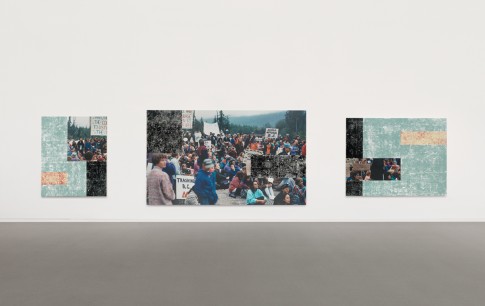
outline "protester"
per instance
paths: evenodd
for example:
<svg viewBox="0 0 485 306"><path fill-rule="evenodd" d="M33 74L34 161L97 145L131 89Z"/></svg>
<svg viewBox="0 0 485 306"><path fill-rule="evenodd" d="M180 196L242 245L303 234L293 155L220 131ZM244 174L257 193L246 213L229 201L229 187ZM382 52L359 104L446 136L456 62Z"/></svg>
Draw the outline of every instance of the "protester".
<svg viewBox="0 0 485 306"><path fill-rule="evenodd" d="M291 200L292 204L306 204L306 187L304 186L304 182L302 178L296 178L295 181L295 185L291 193Z"/></svg>
<svg viewBox="0 0 485 306"><path fill-rule="evenodd" d="M248 188L247 186L244 182L244 173L240 171L233 177L233 178L230 183L229 188L229 196L233 198L236 198L237 196L241 196L241 192L244 190L245 192Z"/></svg>
<svg viewBox="0 0 485 306"><path fill-rule="evenodd" d="M204 145L204 141L205 140L201 139L199 141L199 146L197 150L197 154L198 158L197 165L198 163L199 168L202 168L202 164L208 157L209 159L209 155L207 147Z"/></svg>
<svg viewBox="0 0 485 306"><path fill-rule="evenodd" d="M257 180L255 180L252 184L250 189L248 190L246 199L246 203L250 205L252 204L256 204L263 205L266 203L266 199L262 192L259 188L259 185Z"/></svg>
<svg viewBox="0 0 485 306"><path fill-rule="evenodd" d="M176 153L172 153L170 160L170 163L174 165L175 169L175 171L176 175L180 175L181 172L179 160L179 154L175 152Z"/></svg>
<svg viewBox="0 0 485 306"><path fill-rule="evenodd" d="M159 153L153 153L152 156L152 162L154 166L150 172L147 178L148 205L172 205L172 200L175 200L175 195L169 175L162 170L162 169L166 167L167 161L167 156L163 154Z"/></svg>
<svg viewBox="0 0 485 306"><path fill-rule="evenodd" d="M73 139L67 142L67 153L68 161L83 161L98 162L102 162L107 160L107 142L106 138L94 137L96 138L86 139L81 138L78 140ZM85 154L92 153L94 157L91 155L87 158Z"/></svg>
<svg viewBox="0 0 485 306"><path fill-rule="evenodd" d="M171 181L172 185L174 188L175 190L175 183L176 169L174 164L170 162L167 161L165 166L162 170L166 173L167 173Z"/></svg>
<svg viewBox="0 0 485 306"><path fill-rule="evenodd" d="M215 168L214 172L216 175L216 189L226 189L229 187L230 183L230 181L229 176L225 175L222 171L219 164L217 163L215 163Z"/></svg>
<svg viewBox="0 0 485 306"><path fill-rule="evenodd" d="M285 143L284 146L284 151L283 151L277 155L283 156L284 155L289 155L287 156L291 155L292 147L289 143Z"/></svg>
<svg viewBox="0 0 485 306"><path fill-rule="evenodd" d="M216 176L214 172L214 165L212 159L205 159L202 164L202 168L197 174L193 190L197 195L201 205L212 205L216 204L218 200L218 196L216 192Z"/></svg>
<svg viewBox="0 0 485 306"><path fill-rule="evenodd" d="M191 175L192 173L192 171L188 168L186 163L183 163L181 169L181 174L184 175Z"/></svg>
<svg viewBox="0 0 485 306"><path fill-rule="evenodd" d="M274 205L284 205L292 203L290 199L290 203L286 203L285 201L285 197L288 195L289 197L290 189L290 188L288 184L284 184L281 188L281 192L275 197L274 201Z"/></svg>
<svg viewBox="0 0 485 306"><path fill-rule="evenodd" d="M291 175L292 174L287 174L282 180L278 186L276 188L277 190L281 190L282 189L284 185L288 185L290 189L290 190L294 190L293 189L295 185L295 181Z"/></svg>
<svg viewBox="0 0 485 306"><path fill-rule="evenodd" d="M297 135L291 138L289 134L277 136L276 138L265 138L264 135L232 133L225 129L225 133L205 135L201 133L194 133L186 131L183 136L183 145L179 151L170 154L170 159L162 169L168 176L171 181L173 191L176 186L175 180L177 175L195 176L195 184L191 193L197 196L197 202L201 204L216 204L219 200L216 190L230 189L224 196L246 199L246 203L251 202L259 197L260 192L263 197L266 205L270 205L278 198L278 193L282 194L279 198L277 206L285 204L285 191L281 187L285 184L289 186L288 193L290 197L290 202L296 204L306 204L306 189L304 181L300 184L295 182L292 170L282 178L278 175L276 181L279 185L275 184L272 178L262 177L257 174L248 176L252 169L246 169L246 163L251 159L251 155L282 156L293 156L306 154L306 142ZM92 147L89 154L93 160L102 160L103 156L95 147L103 145L95 140L83 139L84 143L78 142L77 147L83 147L87 149L89 143ZM255 182L262 188L254 189ZM212 145L205 145L209 140ZM151 159L149 153L147 163ZM173 204L181 204L176 200ZM246 196L251 193L250 199ZM249 190L252 186L254 191ZM75 156L74 160L80 158ZM72 146L68 146L69 151ZM259 193L256 198L255 193Z"/></svg>
<svg viewBox="0 0 485 306"><path fill-rule="evenodd" d="M269 199L270 200L274 200L275 197L274 192L272 186L274 180L272 179L274 178L265 178L264 181L264 189L262 190L265 197Z"/></svg>

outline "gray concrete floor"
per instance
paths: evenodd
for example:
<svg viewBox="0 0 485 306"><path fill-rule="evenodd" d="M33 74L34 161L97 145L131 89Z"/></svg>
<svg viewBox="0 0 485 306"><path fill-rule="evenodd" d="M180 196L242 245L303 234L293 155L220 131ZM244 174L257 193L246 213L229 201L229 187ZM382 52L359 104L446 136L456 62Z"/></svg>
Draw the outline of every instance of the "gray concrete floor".
<svg viewBox="0 0 485 306"><path fill-rule="evenodd" d="M0 306L44 305L48 306L125 305L133 306L144 305L319 305L366 306L435 305L444 306L485 305L485 224L440 223L195 223L1 223L0 228Z"/></svg>

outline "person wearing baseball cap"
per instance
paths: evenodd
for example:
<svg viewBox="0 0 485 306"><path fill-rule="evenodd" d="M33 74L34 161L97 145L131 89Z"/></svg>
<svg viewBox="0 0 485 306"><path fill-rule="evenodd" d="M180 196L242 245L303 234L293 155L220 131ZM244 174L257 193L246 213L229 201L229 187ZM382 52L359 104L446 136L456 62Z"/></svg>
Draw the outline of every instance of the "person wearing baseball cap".
<svg viewBox="0 0 485 306"><path fill-rule="evenodd" d="M218 196L216 192L216 175L214 172L214 163L212 159L207 158L202 161L202 168L198 171L193 189L193 191L197 194L199 201L201 205L212 205L216 204L218 200Z"/></svg>
<svg viewBox="0 0 485 306"><path fill-rule="evenodd" d="M283 156L287 156L291 155L291 152L292 148L290 144L289 143L285 143L284 146L284 150L280 153L277 155Z"/></svg>

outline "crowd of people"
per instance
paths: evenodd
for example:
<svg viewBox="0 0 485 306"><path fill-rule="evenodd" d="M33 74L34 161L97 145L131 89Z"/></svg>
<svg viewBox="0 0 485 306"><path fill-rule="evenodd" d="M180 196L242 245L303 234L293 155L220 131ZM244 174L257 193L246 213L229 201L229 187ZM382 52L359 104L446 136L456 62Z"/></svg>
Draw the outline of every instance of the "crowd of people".
<svg viewBox="0 0 485 306"><path fill-rule="evenodd" d="M102 137L94 137L85 139L81 138L77 140L72 139L67 142L67 161L80 161L99 162L103 162L107 161L107 139Z"/></svg>
<svg viewBox="0 0 485 306"><path fill-rule="evenodd" d="M346 179L349 182L369 181L374 180L388 180L397 181L401 180L401 170L400 159L368 159L364 158L362 159L353 159L348 162L348 172L349 174Z"/></svg>
<svg viewBox="0 0 485 306"><path fill-rule="evenodd" d="M285 136L280 135L276 138L266 138L261 135L259 136L254 133L248 134L230 134L227 130L225 134L220 134L216 135L212 133L205 138L211 142L210 151L219 158L224 157L227 155L235 159L241 156L245 150L260 151L265 155L298 155L306 157L306 141L302 139L297 134L295 137L291 138L289 134L283 135ZM199 145L198 141L194 141L195 135L188 133L184 135L184 143L183 150L184 154L195 153Z"/></svg>
<svg viewBox="0 0 485 306"><path fill-rule="evenodd" d="M290 174L280 178L250 176L245 151L257 151L261 154L266 155L292 156L297 155L306 156L306 142L298 136L292 138L288 135L281 136L276 139L266 139L253 134L247 135L235 134L215 135L211 133L194 143L192 135L185 135L181 154L176 152L171 154L153 153L147 155L147 163L153 164L153 169L147 173L148 205L170 205L175 199L175 176L180 175L195 176L195 184L189 192L185 204L215 205L219 199L216 190L227 190L228 196L232 198L241 198L247 205L273 205L306 204L306 177L293 178Z"/></svg>

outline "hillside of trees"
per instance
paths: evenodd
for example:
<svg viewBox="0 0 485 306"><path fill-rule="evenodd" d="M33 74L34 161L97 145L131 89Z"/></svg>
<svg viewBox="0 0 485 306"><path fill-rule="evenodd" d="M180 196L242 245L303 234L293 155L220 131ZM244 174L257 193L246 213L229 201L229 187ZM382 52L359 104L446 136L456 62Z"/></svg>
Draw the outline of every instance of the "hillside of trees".
<svg viewBox="0 0 485 306"><path fill-rule="evenodd" d="M279 128L279 135L290 134L291 136L298 135L304 138L306 137L306 111L288 111L252 116L245 116L233 117L225 115L223 111L218 111L214 118L201 118L197 119L197 113L195 112L194 116L193 127L194 131L203 131L203 122L207 122L212 123L216 122L219 124L219 128L224 131L228 129L230 133L243 133L241 134L255 133L261 135L265 133L266 128Z"/></svg>
<svg viewBox="0 0 485 306"><path fill-rule="evenodd" d="M90 127L79 127L76 123L75 119L73 120L70 116L68 119L68 137L69 141L70 139L79 140L80 138L87 139L85 138L90 138Z"/></svg>

